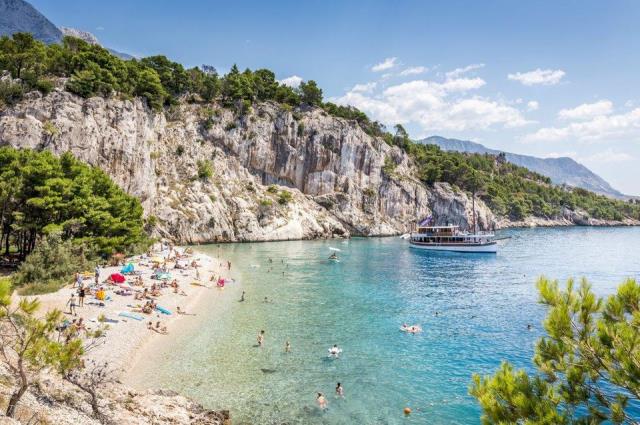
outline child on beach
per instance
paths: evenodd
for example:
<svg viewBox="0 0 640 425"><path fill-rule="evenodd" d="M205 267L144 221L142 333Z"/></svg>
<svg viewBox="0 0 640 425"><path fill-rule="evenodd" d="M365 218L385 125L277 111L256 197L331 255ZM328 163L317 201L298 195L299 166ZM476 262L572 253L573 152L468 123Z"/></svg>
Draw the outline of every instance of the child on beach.
<svg viewBox="0 0 640 425"><path fill-rule="evenodd" d="M76 308L77 304L75 296L75 293L72 293L70 298L67 303L67 304L69 307L69 314L71 314L75 316L77 316Z"/></svg>

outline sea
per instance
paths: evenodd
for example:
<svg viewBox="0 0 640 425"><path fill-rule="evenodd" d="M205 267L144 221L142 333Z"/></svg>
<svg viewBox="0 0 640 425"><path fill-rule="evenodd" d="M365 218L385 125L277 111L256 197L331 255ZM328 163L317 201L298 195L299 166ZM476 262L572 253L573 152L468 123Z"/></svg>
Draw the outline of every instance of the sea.
<svg viewBox="0 0 640 425"><path fill-rule="evenodd" d="M410 248L407 242L396 237L337 240L226 244L197 246L199 251L230 260L232 281L222 289L210 289L227 302L217 302L200 312L195 324L169 336L175 341L149 354L139 365L136 379L141 386L170 388L191 397L211 409L229 409L234 424L480 424L481 409L475 399L468 394L472 374L491 375L504 360L531 373L535 342L545 334L542 324L547 309L539 303L535 284L540 275L561 281L586 278L599 296L611 295L625 278L640 278L640 228L608 228L572 227L504 230L497 235L504 238L497 254L434 253ZM422 326L423 332L413 335L399 330L403 323ZM325 394L329 408L320 410L315 400L318 392ZM338 358L328 357L328 349L336 344L343 350ZM264 347L257 347L256 337L264 329ZM338 381L344 389L344 398L334 395ZM327 260L332 253L338 254L339 262ZM288 340L292 351L283 350Z"/></svg>

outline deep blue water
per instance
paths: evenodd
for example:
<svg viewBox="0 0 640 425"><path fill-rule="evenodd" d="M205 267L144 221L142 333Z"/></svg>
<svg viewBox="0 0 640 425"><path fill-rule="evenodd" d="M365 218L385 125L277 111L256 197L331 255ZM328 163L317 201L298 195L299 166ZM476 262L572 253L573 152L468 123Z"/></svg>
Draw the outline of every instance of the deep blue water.
<svg viewBox="0 0 640 425"><path fill-rule="evenodd" d="M640 278L640 228L555 228L506 231L500 234L513 236L496 255L432 253L410 249L405 241L394 238L356 239L345 241L307 241L201 246L203 251L231 259L238 282L226 288L219 296L234 299L223 312L211 310L211 318L199 317L202 324L178 336L182 349L156 353L149 365L163 364L162 370L151 366L143 374L146 385L169 387L190 395L212 408L229 408L235 424L479 424L480 411L474 399L467 394L472 372L492 373L503 359L530 370L535 340L543 334L541 323L546 310L537 303L536 278L543 274L556 279L587 277L599 295L611 294L625 277ZM413 336L398 331L403 322L420 324L425 331ZM315 406L315 392L328 394L329 409L323 413ZM336 342L344 351L341 359L331 360L326 357L327 349ZM266 347L255 348L256 335L260 329L266 330ZM327 261L331 247L340 248L340 264ZM344 385L345 399L336 399L332 393L338 380ZM291 340L292 354L282 353L285 340ZM248 293L246 302L236 302L242 289ZM414 410L409 418L401 412L406 405Z"/></svg>

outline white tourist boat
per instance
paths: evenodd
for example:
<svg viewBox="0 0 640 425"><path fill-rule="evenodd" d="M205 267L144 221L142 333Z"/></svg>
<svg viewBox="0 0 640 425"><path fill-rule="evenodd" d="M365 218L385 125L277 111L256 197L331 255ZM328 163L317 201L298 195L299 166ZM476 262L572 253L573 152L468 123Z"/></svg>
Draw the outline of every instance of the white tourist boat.
<svg viewBox="0 0 640 425"><path fill-rule="evenodd" d="M458 226L437 226L419 225L416 232L412 232L409 237L410 247L435 251L465 252L472 253L496 253L498 244L494 238L494 234L490 232L474 232L470 233L461 231Z"/></svg>

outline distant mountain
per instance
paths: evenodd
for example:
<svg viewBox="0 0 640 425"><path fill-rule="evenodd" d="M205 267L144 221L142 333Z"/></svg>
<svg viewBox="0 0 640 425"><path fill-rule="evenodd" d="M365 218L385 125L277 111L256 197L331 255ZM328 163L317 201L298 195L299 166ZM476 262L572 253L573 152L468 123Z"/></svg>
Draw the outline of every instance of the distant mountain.
<svg viewBox="0 0 640 425"><path fill-rule="evenodd" d="M11 35L17 32L29 32L33 34L35 38L49 44L59 42L62 38L62 32L43 15L27 2L22 0L0 0L0 36L7 35Z"/></svg>
<svg viewBox="0 0 640 425"><path fill-rule="evenodd" d="M529 169L543 175L550 177L555 184L564 184L585 189L612 197L622 198L626 196L612 187L609 183L578 162L568 157L552 158L543 158L504 152L508 161L512 163ZM503 151L488 148L481 144L469 141L450 139L438 136L432 136L418 141L421 143L438 145L442 150L484 154L485 153L496 155Z"/></svg>
<svg viewBox="0 0 640 425"><path fill-rule="evenodd" d="M23 0L0 0L0 36L11 35L17 32L28 32L33 34L36 39L48 44L57 43L61 41L64 35L68 35L80 38L92 44L100 44L97 38L91 33L72 28L62 27L58 28L42 14L27 2ZM126 60L134 58L133 56L107 48L112 54Z"/></svg>
<svg viewBox="0 0 640 425"><path fill-rule="evenodd" d="M65 36L71 36L79 38L91 44L101 45L101 44L95 35L89 32L73 28L65 27L60 27L61 32ZM131 55L124 53L105 47L109 52L121 58L127 60L135 58Z"/></svg>

